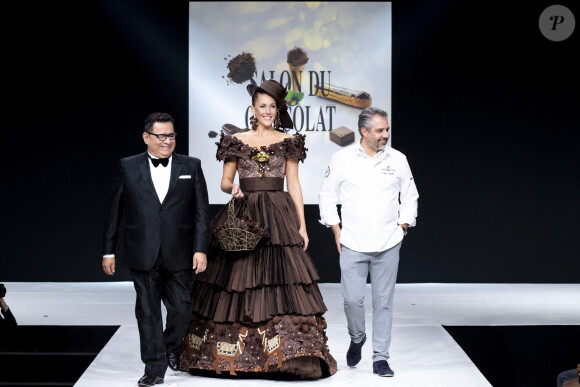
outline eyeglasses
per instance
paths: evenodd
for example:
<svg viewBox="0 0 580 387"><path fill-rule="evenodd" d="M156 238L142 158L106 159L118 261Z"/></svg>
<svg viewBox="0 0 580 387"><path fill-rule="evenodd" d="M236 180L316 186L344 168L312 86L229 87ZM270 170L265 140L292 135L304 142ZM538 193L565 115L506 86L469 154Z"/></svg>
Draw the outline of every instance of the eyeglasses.
<svg viewBox="0 0 580 387"><path fill-rule="evenodd" d="M177 133L165 134L158 134L150 132L148 132L146 133L154 136L157 137L158 140L162 142L166 140L167 139L171 140L169 141L175 140Z"/></svg>

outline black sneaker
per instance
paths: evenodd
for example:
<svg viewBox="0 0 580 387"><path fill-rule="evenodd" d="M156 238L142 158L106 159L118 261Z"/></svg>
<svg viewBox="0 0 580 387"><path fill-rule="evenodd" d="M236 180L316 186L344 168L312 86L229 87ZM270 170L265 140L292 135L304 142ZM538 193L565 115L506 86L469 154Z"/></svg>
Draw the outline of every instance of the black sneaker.
<svg viewBox="0 0 580 387"><path fill-rule="evenodd" d="M363 346L366 341L366 335L365 335L360 343L355 343L351 341L349 348L346 355L347 365L350 367L355 367L360 361L362 357L361 354L361 350Z"/></svg>
<svg viewBox="0 0 580 387"><path fill-rule="evenodd" d="M385 377L392 377L394 376L394 372L390 367L387 361L385 360L381 360L373 362L373 373L378 374L378 376Z"/></svg>

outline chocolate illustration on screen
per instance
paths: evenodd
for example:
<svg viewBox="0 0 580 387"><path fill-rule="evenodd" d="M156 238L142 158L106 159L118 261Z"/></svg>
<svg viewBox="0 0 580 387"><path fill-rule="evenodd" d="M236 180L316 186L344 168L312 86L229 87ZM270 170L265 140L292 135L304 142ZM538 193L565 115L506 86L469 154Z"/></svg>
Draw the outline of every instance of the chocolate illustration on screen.
<svg viewBox="0 0 580 387"><path fill-rule="evenodd" d="M333 142L340 146L344 146L352 144L355 140L355 135L353 131L349 129L342 125L341 127L334 129L329 132L329 139Z"/></svg>
<svg viewBox="0 0 580 387"><path fill-rule="evenodd" d="M302 82L302 76L305 66L309 59L305 50L299 47L295 47L287 52L287 63L289 67L290 74L292 85L292 89L288 91L286 98L288 105L293 106L300 102L304 97L301 84Z"/></svg>
<svg viewBox="0 0 580 387"><path fill-rule="evenodd" d="M253 77L256 72L256 63L255 59L251 53L247 52L243 52L237 55L228 62L227 67L229 71L227 76L230 81L228 81L228 84L234 83L241 84L247 81L253 81L252 77Z"/></svg>
<svg viewBox="0 0 580 387"><path fill-rule="evenodd" d="M329 84L325 85L321 87L316 86L316 96L329 99L351 106L363 109L372 106L372 98L369 93L362 91L355 91Z"/></svg>

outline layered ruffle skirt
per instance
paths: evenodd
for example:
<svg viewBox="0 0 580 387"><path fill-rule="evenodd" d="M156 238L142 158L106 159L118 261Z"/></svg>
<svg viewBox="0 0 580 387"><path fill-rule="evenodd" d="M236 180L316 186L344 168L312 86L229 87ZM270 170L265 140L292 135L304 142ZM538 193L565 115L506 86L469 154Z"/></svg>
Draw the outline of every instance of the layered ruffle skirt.
<svg viewBox="0 0 580 387"><path fill-rule="evenodd" d="M220 226L226 222L228 215L228 206L224 207L212 221L207 270L197 276L194 286L194 299L193 312L185 339L181 359L181 371L204 370L235 375L239 372L270 375L291 374L302 379L314 379L334 374L337 369L336 362L329 352L325 330L327 325L322 315L327 310L317 284L319 278L315 267L308 253L302 250L303 240L298 232L299 222L294 205L289 194L282 191L245 192L245 198L236 202L234 213L240 215L245 204L252 220L268 231L269 237L262 239L254 250L239 252L226 252L221 249L215 235Z"/></svg>

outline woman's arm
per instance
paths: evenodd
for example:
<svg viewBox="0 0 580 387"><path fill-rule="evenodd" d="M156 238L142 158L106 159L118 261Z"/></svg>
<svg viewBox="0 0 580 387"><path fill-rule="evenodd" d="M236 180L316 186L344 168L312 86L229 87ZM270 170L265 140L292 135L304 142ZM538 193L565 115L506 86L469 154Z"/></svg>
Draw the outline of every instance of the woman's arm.
<svg viewBox="0 0 580 387"><path fill-rule="evenodd" d="M235 197L243 197L243 193L238 185L234 184L234 180L237 170L238 163L236 157L230 157L224 161L223 172L222 176L221 185L221 190L226 193L231 194Z"/></svg>
<svg viewBox="0 0 580 387"><path fill-rule="evenodd" d="M304 213L304 209L303 198L298 173L298 159L294 158L287 158L286 173L288 191L294 203L299 221L300 221L299 232L304 240L303 251L307 249L309 241L306 229Z"/></svg>

